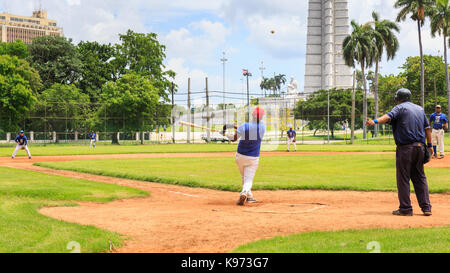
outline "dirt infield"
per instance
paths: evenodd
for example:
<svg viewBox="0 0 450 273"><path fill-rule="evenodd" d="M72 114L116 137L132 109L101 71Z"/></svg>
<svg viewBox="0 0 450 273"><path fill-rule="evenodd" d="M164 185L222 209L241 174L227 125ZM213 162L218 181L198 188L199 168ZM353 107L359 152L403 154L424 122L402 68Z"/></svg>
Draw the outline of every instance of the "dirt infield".
<svg viewBox="0 0 450 273"><path fill-rule="evenodd" d="M9 167L121 185L138 188L149 192L152 197L120 200L106 204L90 203L81 203L79 207L43 208L40 212L47 216L66 221L87 225L94 225L100 228L118 232L129 237L124 246L114 251L122 252L228 252L242 244L261 239L304 232L372 228L395 228L426 227L450 225L450 195L437 194L431 195L434 214L431 218L422 216L414 195L412 199L416 215L412 217L393 217L390 212L398 206L397 193L381 192L319 191L256 191L254 196L262 202L242 207L235 206L236 193L135 181L66 171L52 170L35 166L27 159L19 158L15 160L0 158L0 165ZM35 157L32 161L46 161L79 160L107 158L143 158L178 157L233 156L233 152L208 154L148 154L59 157ZM450 167L450 162L446 159L432 161L427 167ZM286 155L286 153L264 153L264 156ZM318 153L298 153L289 155L314 154Z"/></svg>

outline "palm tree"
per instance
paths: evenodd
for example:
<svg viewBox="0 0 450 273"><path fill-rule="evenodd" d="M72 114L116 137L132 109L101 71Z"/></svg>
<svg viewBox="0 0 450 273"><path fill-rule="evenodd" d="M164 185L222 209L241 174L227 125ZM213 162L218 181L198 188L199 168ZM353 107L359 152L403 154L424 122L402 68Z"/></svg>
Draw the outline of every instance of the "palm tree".
<svg viewBox="0 0 450 273"><path fill-rule="evenodd" d="M266 78L263 77L261 82L260 87L263 91L264 90L264 94L266 97L266 93L265 91L267 90L271 90L271 87L269 85L269 80L270 79Z"/></svg>
<svg viewBox="0 0 450 273"><path fill-rule="evenodd" d="M389 20L380 20L379 14L375 10L372 14L373 22L371 22L374 26L374 39L376 44L377 50L377 56L375 61L374 88L374 107L375 109L374 114L375 118L379 116L378 85L379 68L379 64L382 58L384 51L386 51L387 61L392 60L396 55L399 49L399 42L397 37L395 33L400 31L400 27L396 23ZM378 126L375 126L374 136L378 136Z"/></svg>
<svg viewBox="0 0 450 273"><path fill-rule="evenodd" d="M281 86L285 84L286 84L286 75L282 74L280 74L275 76L274 75L275 87L277 91L280 91L281 90Z"/></svg>
<svg viewBox="0 0 450 273"><path fill-rule="evenodd" d="M445 68L446 86L447 90L448 102L450 108L450 98L449 75L448 67L447 50L447 38L449 34L450 29L449 25L450 21L450 0L436 0L436 5L432 12L430 16L431 20L430 24L432 37L435 38L436 34L443 35L444 45L444 54Z"/></svg>
<svg viewBox="0 0 450 273"><path fill-rule="evenodd" d="M396 8L400 8L396 21L398 22L405 21L409 14L412 20L417 22L419 41L421 64L421 101L422 107L424 107L425 101L425 88L424 84L425 80L424 70L423 55L423 50L422 39L421 28L424 24L425 18L425 13L429 13L429 7L434 4L433 0L397 0L394 6Z"/></svg>
<svg viewBox="0 0 450 273"><path fill-rule="evenodd" d="M364 121L366 120L368 115L367 102L367 85L365 69L370 67L377 56L377 48L373 38L375 34L371 26L367 24L363 25L359 25L356 21L352 20L351 23L353 29L351 34L346 37L343 42L343 55L346 65L353 67L355 67L356 62L360 64L362 76L364 92L363 113L364 117ZM367 136L367 128L365 124L363 126L363 136L365 140Z"/></svg>

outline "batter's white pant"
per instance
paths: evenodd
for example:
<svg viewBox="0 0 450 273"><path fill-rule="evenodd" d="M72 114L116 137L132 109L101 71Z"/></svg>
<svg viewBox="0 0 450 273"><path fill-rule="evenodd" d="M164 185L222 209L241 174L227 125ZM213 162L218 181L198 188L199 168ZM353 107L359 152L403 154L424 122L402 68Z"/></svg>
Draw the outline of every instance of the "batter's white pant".
<svg viewBox="0 0 450 273"><path fill-rule="evenodd" d="M288 152L290 149L290 145L293 144L296 152L297 149L296 144L296 142L294 142L294 138L288 138L287 143L287 148Z"/></svg>
<svg viewBox="0 0 450 273"><path fill-rule="evenodd" d="M251 191L254 177L258 168L259 162L259 157L253 157L242 155L238 153L236 155L236 162L242 177L242 184L243 186L241 194L246 194L248 198L249 197L253 197L253 195Z"/></svg>
<svg viewBox="0 0 450 273"><path fill-rule="evenodd" d="M30 156L31 158L31 154L27 146L28 145L20 145L18 144L15 149L15 150L12 155L13 158L15 158L17 154L18 151L22 149L24 149L27 153L29 158Z"/></svg>
<svg viewBox="0 0 450 273"><path fill-rule="evenodd" d="M445 155L444 144L444 135L445 133L443 129L437 130L438 129L433 129L432 132L432 142L433 146L438 146L439 151L441 156L443 156Z"/></svg>
<svg viewBox="0 0 450 273"><path fill-rule="evenodd" d="M94 146L95 149L95 144L96 140L91 139L90 143L90 147Z"/></svg>

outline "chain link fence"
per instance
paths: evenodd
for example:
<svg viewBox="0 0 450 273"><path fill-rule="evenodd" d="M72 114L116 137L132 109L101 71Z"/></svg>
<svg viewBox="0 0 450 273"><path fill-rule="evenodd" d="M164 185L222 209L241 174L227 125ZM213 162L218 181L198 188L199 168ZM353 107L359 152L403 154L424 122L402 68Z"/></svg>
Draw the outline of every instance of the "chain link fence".
<svg viewBox="0 0 450 273"><path fill-rule="evenodd" d="M344 144L351 144L351 116L348 112L341 115L337 115L324 109L312 115L298 109L298 102L306 100L308 95L292 97L283 96L275 97L255 97L259 94L251 94L251 107L247 107L246 97L233 98L225 97L230 103L222 104L220 95L212 95L210 99L214 102L208 104L206 98L201 92L197 92L200 97L192 97L192 104L184 99L178 99L186 94L180 93L174 105L165 105L167 111L152 118L145 119L136 126L132 126L137 122L132 122L128 116L119 116L113 113L106 105L98 104L58 103L38 102L32 111L14 122L10 117L0 116L0 145L12 145L15 137L20 129L24 130L31 143L43 144L56 143L73 143L86 144L90 142L90 133L95 130L99 144L109 144L116 140L122 144L194 143L203 143L208 142L229 143L228 139L221 134L222 129L225 124L231 124L240 125L248 120L248 114L258 105L264 109L266 113L263 121L268 128L263 141L276 145L284 145L286 141L286 132L291 127L297 131L297 144L325 144L329 143ZM393 144L392 129L390 125L380 125L377 132L372 128L368 128L367 138L363 139L362 102L358 102L355 120L354 143L375 144ZM191 123L196 127L183 125L179 121ZM373 110L369 110L369 117L373 117ZM330 124L328 129L328 119L331 119ZM370 103L368 108L374 107Z"/></svg>

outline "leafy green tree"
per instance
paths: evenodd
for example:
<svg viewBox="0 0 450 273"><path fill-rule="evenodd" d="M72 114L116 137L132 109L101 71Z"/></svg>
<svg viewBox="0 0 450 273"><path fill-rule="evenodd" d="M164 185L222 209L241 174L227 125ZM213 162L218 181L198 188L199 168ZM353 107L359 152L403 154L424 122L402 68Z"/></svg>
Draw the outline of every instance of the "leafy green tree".
<svg viewBox="0 0 450 273"><path fill-rule="evenodd" d="M408 57L401 68L402 72L397 75L380 76L379 85L381 102L380 103L380 107L383 113L391 109L395 104L394 100L395 92L402 87L407 88L412 91L412 102L419 104L421 99L420 88L420 57ZM427 75L432 75L432 77L425 77L425 89L427 90L425 98L425 110L427 114L433 112L436 104L442 104L443 110L447 109L445 66L443 59L439 56L424 55L424 70Z"/></svg>
<svg viewBox="0 0 450 273"><path fill-rule="evenodd" d="M306 120L320 127L319 129L327 128L328 120L328 90L318 90L311 95L306 101L300 101L298 102L294 111L296 119ZM351 120L352 96L352 90L332 89L329 91L330 97L330 128L332 137L334 140L334 129L336 125L346 121ZM363 92L360 90L356 90L356 119L355 128L361 128L363 124L363 117L362 113L363 103Z"/></svg>
<svg viewBox="0 0 450 273"><path fill-rule="evenodd" d="M378 13L374 11L372 14L375 36L374 35L375 42L377 49L377 55L375 61L375 70L373 83L374 99L374 108L375 106L374 116L377 117L379 116L378 86L379 68L379 64L382 59L384 53L386 53L387 61L394 59L399 49L399 42L395 32L399 33L400 29L396 23L389 20L380 20L380 17ZM378 127L379 126L375 126L375 136L377 135Z"/></svg>
<svg viewBox="0 0 450 273"><path fill-rule="evenodd" d="M429 101L436 103L445 103L437 100L440 96L445 96L446 85L445 74L445 64L441 56L424 55L424 68L425 74L431 76L425 78L425 104ZM420 90L420 57L408 57L402 67L399 67L404 70L402 74L407 80L404 86L412 91L413 97L412 99L414 103L419 104L421 103L421 94L416 90ZM430 109L425 107L426 112L433 111L434 107Z"/></svg>
<svg viewBox="0 0 450 273"><path fill-rule="evenodd" d="M370 25L366 24L364 25L360 25L353 20L351 23L353 29L352 33L343 40L343 54L346 65L353 67L358 63L360 63L363 82L364 94L364 107L363 105L364 120L366 120L368 116L367 90L367 86L365 73L365 69L371 66L378 56L376 44L374 38L377 34ZM363 129L364 140L367 136L367 129L364 124Z"/></svg>
<svg viewBox="0 0 450 273"><path fill-rule="evenodd" d="M109 81L115 80L114 76L116 69L112 61L116 55L116 51L115 46L108 44L100 44L97 42L80 42L77 47L78 55L82 64L81 67L81 78L77 84L79 88L89 95L91 102L95 103L99 101L100 97L100 92L104 84Z"/></svg>
<svg viewBox="0 0 450 273"><path fill-rule="evenodd" d="M69 85L56 83L37 96L38 100L33 109L33 116L43 117L32 121L34 126L35 130L63 132L81 132L89 130L86 125L86 121L89 120L91 111L89 103L89 96L85 94L73 84ZM61 139L63 136L57 134L57 141Z"/></svg>
<svg viewBox="0 0 450 273"><path fill-rule="evenodd" d="M417 22L418 35L418 39L420 52L420 57L421 75L420 79L421 101L421 105L424 106L425 102L425 73L424 66L423 49L421 28L422 28L425 22L426 15L429 15L433 5L434 5L434 0L397 0L393 7L400 10L396 19L397 22L405 21L408 17L413 20Z"/></svg>
<svg viewBox="0 0 450 273"><path fill-rule="evenodd" d="M126 73L128 73L128 70L139 74L151 80L154 87L158 89L158 94L165 102L169 102L169 91L172 85L171 81L175 76L175 72L165 69L164 60L166 57L165 51L166 47L157 41L157 34L153 33L146 34L133 32L132 30L130 30L124 35L120 35L121 44L117 45L117 58L111 62L117 67L117 78Z"/></svg>
<svg viewBox="0 0 450 273"><path fill-rule="evenodd" d="M41 86L39 75L35 70L31 68L28 62L15 56L4 55L0 55L0 129L7 130L17 130L28 113L28 112L36 100L35 94Z"/></svg>
<svg viewBox="0 0 450 273"><path fill-rule="evenodd" d="M392 109L396 104L394 100L396 91L404 87L407 80L405 76L401 75L396 75L390 74L392 75L384 75L386 76L380 75L379 78L379 88L380 106L379 111L382 113L386 113Z"/></svg>
<svg viewBox="0 0 450 273"><path fill-rule="evenodd" d="M24 43L20 40L16 40L16 41L9 43L4 43L0 42L0 55L5 55L16 56L21 59L26 59L28 56L28 49L25 43Z"/></svg>
<svg viewBox="0 0 450 273"><path fill-rule="evenodd" d="M30 55L29 60L33 68L34 68L38 71L43 83L44 88L50 88L54 83L67 84L72 84L79 80L81 75L82 65L77 52L76 47L72 44L72 40L61 37L44 36L35 38L29 48Z"/></svg>
<svg viewBox="0 0 450 273"><path fill-rule="evenodd" d="M109 129L113 132L113 144L119 144L117 137L117 133L121 130L128 131L138 130L143 131L153 129L158 123L161 113L168 114L166 110L161 111L160 107L166 108L160 104L159 90L154 85L153 81L135 72L129 72L115 82L111 81L104 85L102 95L102 105L97 113L100 117L106 112L112 118L109 122Z"/></svg>

